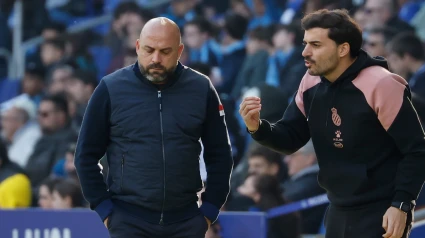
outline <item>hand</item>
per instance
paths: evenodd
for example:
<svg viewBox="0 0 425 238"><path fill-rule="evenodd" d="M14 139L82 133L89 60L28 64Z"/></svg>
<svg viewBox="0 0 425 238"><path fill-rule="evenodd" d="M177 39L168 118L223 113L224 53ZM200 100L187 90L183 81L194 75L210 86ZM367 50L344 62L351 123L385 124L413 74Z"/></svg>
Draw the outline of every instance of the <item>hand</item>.
<svg viewBox="0 0 425 238"><path fill-rule="evenodd" d="M107 226L109 217L108 217L104 220L104 224L107 229L109 227Z"/></svg>
<svg viewBox="0 0 425 238"><path fill-rule="evenodd" d="M206 217L204 217L206 220L208 225L208 229L209 229L211 225L211 221Z"/></svg>
<svg viewBox="0 0 425 238"><path fill-rule="evenodd" d="M261 99L257 97L246 97L242 102L240 105L240 109L239 112L243 119L249 131L254 131L258 130L260 121Z"/></svg>
<svg viewBox="0 0 425 238"><path fill-rule="evenodd" d="M401 238L404 232L404 231L406 224L407 218L407 214L399 209L394 207L390 207L386 212L383 217L383 221L382 226L385 229L386 233L382 236L385 238Z"/></svg>

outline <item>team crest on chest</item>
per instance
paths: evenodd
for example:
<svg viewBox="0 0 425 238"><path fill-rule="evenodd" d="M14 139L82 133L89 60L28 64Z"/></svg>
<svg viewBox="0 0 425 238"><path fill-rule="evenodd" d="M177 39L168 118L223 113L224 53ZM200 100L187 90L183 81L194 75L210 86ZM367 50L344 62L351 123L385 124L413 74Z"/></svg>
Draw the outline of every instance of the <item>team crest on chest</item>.
<svg viewBox="0 0 425 238"><path fill-rule="evenodd" d="M338 115L337 110L336 108L332 108L331 110L332 114L332 119L333 123L337 126L340 126L342 121L341 122L341 117Z"/></svg>
<svg viewBox="0 0 425 238"><path fill-rule="evenodd" d="M338 131L335 131L335 136L333 139L334 145L335 147L340 149L343 148L343 144L342 133L340 130L336 130ZM341 118L337 112L337 110L336 108L332 108L331 110L332 114L332 120L335 125L336 126L340 126L342 121Z"/></svg>

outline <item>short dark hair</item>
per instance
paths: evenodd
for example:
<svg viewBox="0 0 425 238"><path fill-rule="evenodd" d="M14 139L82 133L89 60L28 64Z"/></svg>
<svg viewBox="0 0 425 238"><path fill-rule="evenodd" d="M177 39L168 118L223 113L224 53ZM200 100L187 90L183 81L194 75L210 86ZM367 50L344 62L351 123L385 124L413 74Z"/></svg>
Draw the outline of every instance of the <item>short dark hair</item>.
<svg viewBox="0 0 425 238"><path fill-rule="evenodd" d="M61 37L57 37L57 38L48 39L43 42L42 45L51 45L55 48L64 52L66 47L66 43L65 39Z"/></svg>
<svg viewBox="0 0 425 238"><path fill-rule="evenodd" d="M412 57L417 60L425 60L425 47L423 43L421 41L414 33L410 32L402 32L395 36L392 41L390 41L388 45L388 49L392 52L393 52L399 56L402 57L406 54L410 55Z"/></svg>
<svg viewBox="0 0 425 238"><path fill-rule="evenodd" d="M263 157L268 163L273 164L278 164L280 167L282 164L282 158L281 154L270 149L258 143L254 142L255 143L251 144L248 152L248 159L252 158L253 157Z"/></svg>
<svg viewBox="0 0 425 238"><path fill-rule="evenodd" d="M87 85L92 85L94 89L95 88L96 88L98 84L98 81L96 75L90 71L79 69L78 69L74 71L71 76L72 79L78 80L82 82Z"/></svg>
<svg viewBox="0 0 425 238"><path fill-rule="evenodd" d="M202 16L198 16L194 18L186 23L185 25L192 25L196 26L199 30L200 32L205 33L212 35L214 31L213 32L213 27L212 25L208 19Z"/></svg>
<svg viewBox="0 0 425 238"><path fill-rule="evenodd" d="M248 31L248 37L252 39L258 40L266 43L271 46L273 45L272 39L274 31L274 29L273 25L269 26L259 26L252 29Z"/></svg>
<svg viewBox="0 0 425 238"><path fill-rule="evenodd" d="M49 191L49 193L52 193L55 185L60 181L64 179L61 177L56 177L50 176L46 178L40 183L40 187L44 185L45 186L46 186Z"/></svg>
<svg viewBox="0 0 425 238"><path fill-rule="evenodd" d="M68 102L65 96L61 94L54 94L52 95L48 95L42 98L42 101L49 101L53 103L56 110L58 110L64 112L67 116L69 115L68 106Z"/></svg>
<svg viewBox="0 0 425 238"><path fill-rule="evenodd" d="M335 41L337 45L347 42L350 46L350 53L351 57L355 57L359 54L362 44L362 31L360 27L349 14L347 10L343 9L338 9L332 10L322 9L307 15L303 17L301 21L301 25L304 30L308 30L314 28L318 28L329 29L328 36L331 40Z"/></svg>
<svg viewBox="0 0 425 238"><path fill-rule="evenodd" d="M50 22L45 25L44 24L43 30L52 30L56 31L61 34L65 32L67 27L67 26L59 22Z"/></svg>
<svg viewBox="0 0 425 238"><path fill-rule="evenodd" d="M122 15L126 13L133 13L140 14L140 5L133 1L122 1L122 2L118 4L115 8L113 12L113 18L116 19L117 19Z"/></svg>
<svg viewBox="0 0 425 238"><path fill-rule="evenodd" d="M225 21L224 28L228 35L229 35L233 38L238 40L242 40L244 38L246 31L248 27L248 23L249 23L247 19L241 15L234 13L229 13L229 14L225 16Z"/></svg>
<svg viewBox="0 0 425 238"><path fill-rule="evenodd" d="M83 207L84 205L84 198L81 189L80 185L73 179L64 179L56 183L53 190L58 192L61 197L64 198L68 196L70 196L72 200L72 207Z"/></svg>
<svg viewBox="0 0 425 238"><path fill-rule="evenodd" d="M300 23L296 21L293 22L289 24L277 24L275 27L275 33L282 30L286 31L286 32L294 34L294 40L293 44L298 46L302 44L303 36L303 32L302 34Z"/></svg>

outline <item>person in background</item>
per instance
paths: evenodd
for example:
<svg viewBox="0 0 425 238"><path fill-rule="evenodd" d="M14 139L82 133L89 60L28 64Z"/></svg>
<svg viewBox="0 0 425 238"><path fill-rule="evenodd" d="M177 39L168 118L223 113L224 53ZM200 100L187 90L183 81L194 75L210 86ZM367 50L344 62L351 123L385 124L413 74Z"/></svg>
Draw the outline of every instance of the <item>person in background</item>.
<svg viewBox="0 0 425 238"><path fill-rule="evenodd" d="M20 166L10 161L8 155L4 142L0 140L0 209L23 208L30 207L32 199L31 185L30 181L23 170Z"/></svg>
<svg viewBox="0 0 425 238"><path fill-rule="evenodd" d="M259 175L252 174L247 177L243 185L238 188L239 193L254 200L255 204L254 206L250 208L250 211L261 211L266 212L272 208L284 205L287 203L283 197L279 181L275 176L265 174ZM267 238L301 238L301 228L300 217L298 213L291 213L268 219L268 227Z"/></svg>
<svg viewBox="0 0 425 238"><path fill-rule="evenodd" d="M74 156L76 144L77 143L73 142L71 144L70 142L68 149L65 154L65 158L58 161L54 167L52 173L54 176L68 178L72 178L76 180L78 180L77 172L75 171L74 160Z"/></svg>
<svg viewBox="0 0 425 238"><path fill-rule="evenodd" d="M37 195L38 203L38 207L42 208L43 209L52 209L53 207L53 197L52 195L54 186L60 181L62 180L62 178L54 177L49 177L47 178L41 182L38 192L38 197Z"/></svg>
<svg viewBox="0 0 425 238"><path fill-rule="evenodd" d="M407 79L407 80L412 92L417 94L421 97L425 97L425 46L423 42L413 33L406 32L396 35L392 41L388 43L387 48L388 53L389 51L388 59L389 65L394 71L394 73L401 74L405 73L410 76Z"/></svg>
<svg viewBox="0 0 425 238"><path fill-rule="evenodd" d="M327 193L319 184L317 180L319 169L315 152L311 139L308 143L293 154L285 156L284 161L287 165L289 178L283 183L284 197L287 201L294 202ZM302 234L314 234L318 233L320 227L328 204L324 204L300 211L302 222Z"/></svg>
<svg viewBox="0 0 425 238"><path fill-rule="evenodd" d="M78 182L72 179L64 179L57 182L54 187L52 193L52 209L62 209L81 208L85 206L84 202L84 198L82 194L81 189Z"/></svg>
<svg viewBox="0 0 425 238"><path fill-rule="evenodd" d="M32 153L36 142L41 136L41 131L35 120L36 116L36 105L27 97L21 97L18 99L13 101L8 109L5 109L1 114L1 120L2 136L7 146L8 153L10 160L16 163L23 168L25 167L29 158Z"/></svg>

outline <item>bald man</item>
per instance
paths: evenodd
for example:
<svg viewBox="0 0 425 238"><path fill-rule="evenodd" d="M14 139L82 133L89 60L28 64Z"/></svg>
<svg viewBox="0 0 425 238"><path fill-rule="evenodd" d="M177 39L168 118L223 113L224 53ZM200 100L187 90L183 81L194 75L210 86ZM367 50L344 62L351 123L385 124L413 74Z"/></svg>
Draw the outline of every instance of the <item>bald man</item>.
<svg viewBox="0 0 425 238"><path fill-rule="evenodd" d="M75 157L75 164L85 198L90 204L91 209L95 210L107 227L112 238L153 237L191 237L196 238L204 237L209 225L217 220L220 209L226 200L229 192L229 180L233 165L231 147L226 126L224 111L217 93L208 77L181 64L179 60L184 48L179 29L175 23L166 18L155 18L146 23L136 43L137 61L134 65L123 68L103 78L93 94L87 107L80 132ZM199 170L200 142L204 148L204 158L208 175L204 193L202 193L202 206L198 206L197 192L203 188ZM97 163L106 154L109 168L106 185Z"/></svg>

